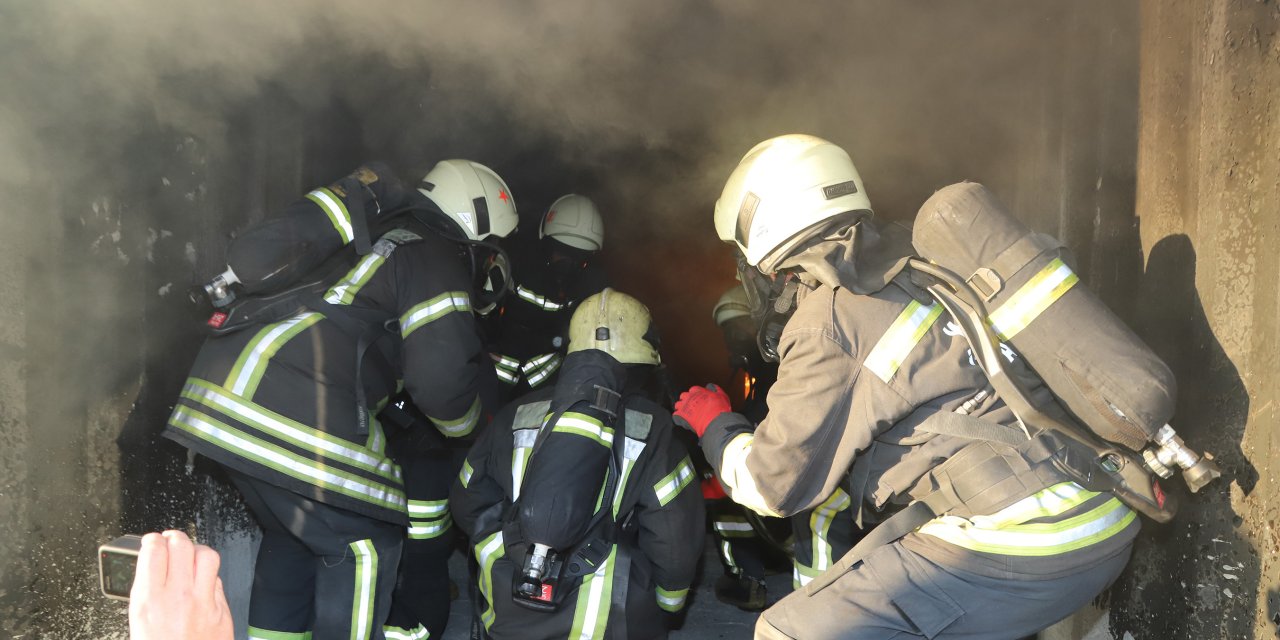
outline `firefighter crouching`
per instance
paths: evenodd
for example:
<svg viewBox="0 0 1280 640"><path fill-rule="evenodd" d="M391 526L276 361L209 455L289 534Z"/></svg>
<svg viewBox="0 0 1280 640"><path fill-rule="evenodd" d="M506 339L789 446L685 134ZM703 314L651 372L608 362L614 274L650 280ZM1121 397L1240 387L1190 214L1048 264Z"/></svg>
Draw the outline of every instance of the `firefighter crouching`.
<svg viewBox="0 0 1280 640"><path fill-rule="evenodd" d="M1010 408L988 388L988 380L937 305L929 306L895 281L913 250L897 229L873 226L865 188L845 150L813 136L790 135L768 140L750 151L730 176L714 212L718 236L736 245L743 282L754 297L767 299L757 308L794 312L779 325L765 351L781 358L778 379L768 394L769 415L757 426L733 412L724 393L696 386L681 396L675 415L694 429L732 499L764 515L786 516L818 506L843 484L853 499L852 511L866 524L881 519L911 500L917 482L974 440L925 430L927 417L961 411L1002 433L1018 431ZM1134 513L1109 492L1094 492L1066 478L1004 497L1009 506L993 511L965 511L964 504L893 536L892 517L879 525L891 542L874 547L850 567L841 566L766 610L756 624L756 638L1016 638L1030 635L1077 610L1110 584L1125 566L1139 525ZM1028 371L1019 358L1009 358L1011 376ZM1048 392L1042 385L1033 391L1041 398ZM917 502L902 513L918 514Z"/></svg>
<svg viewBox="0 0 1280 640"><path fill-rule="evenodd" d="M713 311L713 318L721 330L730 354L730 364L733 372L729 395L736 411L753 424L758 424L768 415L767 394L777 378L777 363L766 360L760 350L757 339L759 332L745 288L739 284L724 292ZM857 531L851 513L852 501L844 489L838 487L815 508L803 511L786 519L793 540L790 549L792 565L793 587L798 589L826 570L852 547ZM757 523L765 527L780 521L774 519L756 519ZM773 539L785 539L785 535L774 534Z"/></svg>
<svg viewBox="0 0 1280 640"><path fill-rule="evenodd" d="M382 639L407 526L419 517L406 498L402 469L390 458L385 430L373 416L403 384L413 402L445 436L463 436L476 428L482 416L482 388L491 376L471 311L480 274L469 273L459 259L477 250L475 223L497 237L514 230L516 217L505 183L487 167L465 160L448 160L432 171L441 174L425 202L410 192L408 206L385 193L388 176L358 171L357 178L315 191L236 239L227 272L213 283L223 305L238 286L247 298L214 317L247 326L209 338L200 351L164 435L223 465L263 531L250 601L249 636L253 638ZM284 274L294 256L325 245L335 253L296 277L307 285L266 300L249 294L259 283L250 273ZM236 251L281 230L285 239L301 233L333 233L332 241L277 248L287 261L259 268L266 251ZM472 223L469 235L439 209L447 203L461 203Z"/></svg>
<svg viewBox="0 0 1280 640"><path fill-rule="evenodd" d="M703 506L692 464L684 447L674 440L670 415L642 391L660 362L657 339L647 309L632 297L607 289L582 301L572 318L566 362L554 387L530 393L504 407L470 452L451 495L454 521L467 533L479 567L477 613L481 624L492 638L612 638L623 624L628 638L665 638L667 615L681 612L694 578L704 534Z"/></svg>
<svg viewBox="0 0 1280 640"><path fill-rule="evenodd" d="M516 243L511 249L514 284L492 329L495 345L492 352L496 374L504 389L504 401L552 383L562 363L567 343L566 330L575 304L607 287L607 278L597 259L604 242L604 222L595 204L585 196L570 193L555 200L543 216L537 241Z"/></svg>

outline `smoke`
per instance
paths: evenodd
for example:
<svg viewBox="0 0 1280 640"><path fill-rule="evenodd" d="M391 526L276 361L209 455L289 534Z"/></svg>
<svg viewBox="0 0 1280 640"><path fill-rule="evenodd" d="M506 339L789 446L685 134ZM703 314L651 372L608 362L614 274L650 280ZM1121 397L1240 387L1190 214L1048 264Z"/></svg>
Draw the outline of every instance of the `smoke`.
<svg viewBox="0 0 1280 640"><path fill-rule="evenodd" d="M0 143L1 252L13 252L11 276L25 282L22 299L0 312L0 320L26 327L25 338L2 353L19 353L29 389L0 389L0 406L56 407L31 413L29 456L52 455L52 464L30 470L28 480L75 488L75 479L59 481L91 408L146 379L128 428L155 433L195 348L193 324L178 321L181 289L215 271L230 235L311 187L343 174L362 159L383 158L413 180L443 157L468 157L491 165L510 182L528 233L553 198L572 191L593 196L607 217L606 259L618 285L649 304L662 326L666 357L683 383L717 380L726 374L720 336L710 319L711 305L733 282L731 252L715 238L710 215L721 184L739 157L761 139L792 131L822 135L849 149L880 217L908 221L934 188L963 179L980 180L1051 231L1071 204L1062 196L1080 182L1103 187L1096 157L1074 152L1073 124L1107 119L1112 107L1130 108L1136 85L1135 3L1099 0L1077 3L982 0L960 3L825 0L800 4L707 0L612 3L589 0L464 1L168 0L0 2ZM1131 113L1109 132L1095 125L1086 136L1119 135L1122 147ZM21 419L0 407L0 424Z"/></svg>

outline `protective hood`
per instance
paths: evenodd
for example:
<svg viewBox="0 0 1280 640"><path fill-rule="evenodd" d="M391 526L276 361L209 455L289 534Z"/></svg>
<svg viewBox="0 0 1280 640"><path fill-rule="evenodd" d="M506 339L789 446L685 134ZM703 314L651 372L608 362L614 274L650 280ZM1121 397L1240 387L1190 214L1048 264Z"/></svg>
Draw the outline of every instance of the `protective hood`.
<svg viewBox="0 0 1280 640"><path fill-rule="evenodd" d="M877 228L869 218L855 224L831 229L817 235L779 263L778 269L800 269L817 281L834 289L840 287L862 295L878 292L905 268L909 258L914 255L909 230L896 224L888 224L883 231Z"/></svg>

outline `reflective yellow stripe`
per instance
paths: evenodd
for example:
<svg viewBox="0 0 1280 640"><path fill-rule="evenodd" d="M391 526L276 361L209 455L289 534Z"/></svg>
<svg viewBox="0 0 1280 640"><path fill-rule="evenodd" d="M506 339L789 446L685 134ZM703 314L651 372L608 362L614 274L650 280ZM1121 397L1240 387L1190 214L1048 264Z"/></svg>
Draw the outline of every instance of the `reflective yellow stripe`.
<svg viewBox="0 0 1280 640"><path fill-rule="evenodd" d="M614 440L614 430L603 426L601 422L585 414L574 412L565 412L557 421L552 429L553 433L567 433L588 438L607 448L611 448Z"/></svg>
<svg viewBox="0 0 1280 640"><path fill-rule="evenodd" d="M610 611L617 546L615 544L605 562L593 573L584 578L578 590L578 597L569 639L574 640L604 640L606 626Z"/></svg>
<svg viewBox="0 0 1280 640"><path fill-rule="evenodd" d="M325 213L342 239L344 245L353 241L354 233L350 215L343 201L327 188L321 188L307 194L306 198L318 205Z"/></svg>
<svg viewBox="0 0 1280 640"><path fill-rule="evenodd" d="M350 543L356 565L350 636L350 640L367 640L372 637L375 627L381 625L381 621L374 622L374 601L378 570L378 554L371 540L365 539Z"/></svg>
<svg viewBox="0 0 1280 640"><path fill-rule="evenodd" d="M365 256L344 278L327 291L324 300L332 304L350 305L359 291L372 277L377 270L386 260L383 256L374 253Z"/></svg>
<svg viewBox="0 0 1280 640"><path fill-rule="evenodd" d="M1038 273L989 316L989 322L1002 340L1008 340L1024 329L1055 301L1069 290L1078 282L1078 278L1061 259L1055 259Z"/></svg>
<svg viewBox="0 0 1280 640"><path fill-rule="evenodd" d="M474 472L469 460L464 460L464 464L458 476L460 484L465 488L468 488L469 484Z"/></svg>
<svg viewBox="0 0 1280 640"><path fill-rule="evenodd" d="M448 500L424 501L410 499L408 502L408 512L411 518L421 518L432 519L442 517L448 513Z"/></svg>
<svg viewBox="0 0 1280 640"><path fill-rule="evenodd" d="M248 640L311 640L312 636L312 631L300 632L288 632L274 631L250 626L247 628Z"/></svg>
<svg viewBox="0 0 1280 640"><path fill-rule="evenodd" d="M247 399L252 399L270 361L282 347L303 331L325 318L322 314L314 312L304 312L282 321L264 327L242 350L225 383L226 388L232 392Z"/></svg>
<svg viewBox="0 0 1280 640"><path fill-rule="evenodd" d="M492 574L494 563L505 554L502 531L498 531L483 540L475 546L475 554L480 570L478 583L480 591L486 603L481 619L486 629L491 627L495 619L495 615Z"/></svg>
<svg viewBox="0 0 1280 640"><path fill-rule="evenodd" d="M384 626L384 635L387 640L426 640L430 637L430 633L423 625L419 624L416 628L410 630L398 627L390 626Z"/></svg>
<svg viewBox="0 0 1280 640"><path fill-rule="evenodd" d="M689 589L669 590L659 586L656 589L656 596L658 604L661 608L669 612L675 613L680 611L683 607L686 601Z"/></svg>
<svg viewBox="0 0 1280 640"><path fill-rule="evenodd" d="M691 484L696 475L689 457L685 456L677 465L675 469L665 476L653 486L660 505L664 506L672 500L684 489Z"/></svg>
<svg viewBox="0 0 1280 640"><path fill-rule="evenodd" d="M428 416L431 421L443 435L454 438L467 436L472 432L478 423L481 407L478 395L468 410L462 417L452 420L446 420Z"/></svg>
<svg viewBox="0 0 1280 640"><path fill-rule="evenodd" d="M447 512L443 517L435 520L417 521L411 521L408 530L408 537L411 539L421 540L437 538L445 533L451 528L452 522L452 517Z"/></svg>
<svg viewBox="0 0 1280 640"><path fill-rule="evenodd" d="M942 516L921 527L920 532L970 550L1004 555L1037 557L1061 554L1083 548L1103 541L1120 532L1136 518L1136 514L1113 496L1087 512L1058 522L1019 524L1011 523L1061 514L1083 503L1094 494L1080 500L1074 495L1064 497L1063 486L1059 485L1042 491L1033 496L990 516L968 519L955 516Z"/></svg>
<svg viewBox="0 0 1280 640"><path fill-rule="evenodd" d="M936 303L926 307L913 300L899 316L880 339L865 360L864 365L883 381L888 383L911 352L942 313L942 307Z"/></svg>
<svg viewBox="0 0 1280 640"><path fill-rule="evenodd" d="M793 561L793 588L797 589L804 586L825 572L824 570L815 570L797 561Z"/></svg>
<svg viewBox="0 0 1280 640"><path fill-rule="evenodd" d="M551 311L557 311L563 309L566 305L557 303L518 284L516 291L518 297L544 310Z"/></svg>
<svg viewBox="0 0 1280 640"><path fill-rule="evenodd" d="M401 317L401 337L407 339L415 330L452 312L468 312L472 309L466 292L453 291L443 293L431 299L414 306Z"/></svg>
<svg viewBox="0 0 1280 640"><path fill-rule="evenodd" d="M832 555L832 546L829 540L830 528L833 521L841 511L848 509L852 502L850 496L841 489L837 488L828 499L815 508L810 515L810 522L812 549L813 569L819 572L824 571L831 566L833 560Z"/></svg>

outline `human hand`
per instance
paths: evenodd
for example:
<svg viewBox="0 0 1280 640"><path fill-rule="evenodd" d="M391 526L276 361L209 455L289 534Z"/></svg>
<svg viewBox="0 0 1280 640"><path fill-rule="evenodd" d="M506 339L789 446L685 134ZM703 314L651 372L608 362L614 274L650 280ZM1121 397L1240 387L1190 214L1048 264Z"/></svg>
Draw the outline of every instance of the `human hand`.
<svg viewBox="0 0 1280 640"><path fill-rule="evenodd" d="M694 386L681 394L679 399L675 404L674 418L676 423L692 430L699 438L703 436L710 422L723 413L731 411L730 399L722 389L713 384L709 384L705 387Z"/></svg>
<svg viewBox="0 0 1280 640"><path fill-rule="evenodd" d="M218 553L207 546L194 544L183 532L170 530L163 533L149 533L143 537L129 603L130 640L232 640L234 636L232 617L218 573L220 561Z"/></svg>

